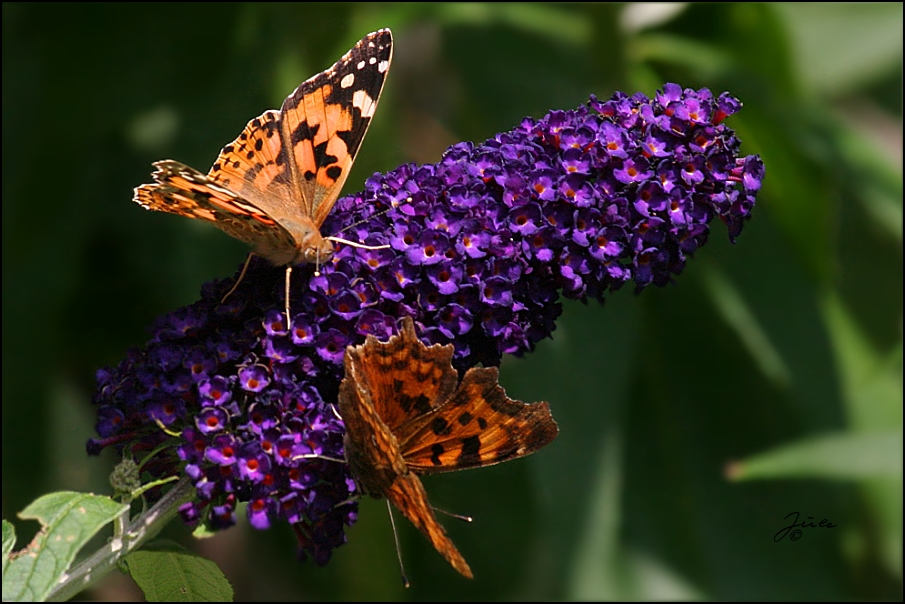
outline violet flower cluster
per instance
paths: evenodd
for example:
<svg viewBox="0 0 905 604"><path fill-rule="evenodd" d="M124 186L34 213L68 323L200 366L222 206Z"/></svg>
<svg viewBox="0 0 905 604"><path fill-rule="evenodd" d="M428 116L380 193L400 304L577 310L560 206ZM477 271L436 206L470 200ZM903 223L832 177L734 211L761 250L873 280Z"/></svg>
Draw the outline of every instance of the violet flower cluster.
<svg viewBox="0 0 905 604"><path fill-rule="evenodd" d="M479 144L461 143L450 147L436 165L406 165L368 180L364 191L339 200L321 231L386 249L370 250L339 244L331 262L321 267L299 266L292 274L290 326L283 315L283 270L256 258L237 290L221 303L233 280L204 285L200 301L158 319L146 348L132 351L116 368L98 371L98 438L89 442L90 453L111 445L138 451L159 450L144 468L157 477L183 471L195 482L198 498L180 508L184 519L220 528L234 524L236 504L246 501L249 522L260 529L279 519L293 524L303 553L323 564L345 539L344 528L357 518L356 485L342 460L344 427L335 405L345 349L372 334L384 340L396 332L399 317L413 316L421 338L430 343L453 343L457 368L498 365L503 353L522 355L551 333L561 309L558 298L597 299L631 281L638 288L667 284L708 237L710 221L719 216L734 241L753 207L765 170L758 156L739 157L739 139L721 121L741 108L736 98L669 84L652 99L618 93L605 102L594 99L572 111L552 111L538 121L527 117L518 127Z"/></svg>

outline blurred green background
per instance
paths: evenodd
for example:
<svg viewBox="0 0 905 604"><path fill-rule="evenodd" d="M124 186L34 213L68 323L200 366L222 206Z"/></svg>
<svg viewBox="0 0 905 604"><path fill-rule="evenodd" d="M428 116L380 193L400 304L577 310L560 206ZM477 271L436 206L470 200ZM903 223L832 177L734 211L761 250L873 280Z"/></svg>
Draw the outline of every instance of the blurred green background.
<svg viewBox="0 0 905 604"><path fill-rule="evenodd" d="M754 216L734 246L717 220L708 244L671 287L633 294L630 287L610 297L606 305L568 303L553 338L522 360L506 359L502 379L512 397L549 401L562 431L554 444L527 460L425 480L434 505L476 518L472 525L441 518L475 572L474 582L460 578L409 524L401 523L402 552L413 587L402 589L384 503L366 500L348 541L325 568L294 560L294 539L287 525L258 533L245 523L193 547L215 559L233 583L237 600L435 599L900 599L902 587L902 4L525 5L525 4L100 5L3 4L3 517L9 518L40 493L62 489L105 491L112 458L86 459L83 442L93 435L91 398L96 368L118 362L129 347L143 344L152 318L195 300L201 283L233 274L247 249L207 224L144 211L131 201L133 187L149 181L152 160L172 158L204 170L252 117L278 105L300 81L330 65L364 34L384 26L394 29L396 56L379 111L346 188L354 192L370 174L408 162L436 162L445 146L463 140L479 141L515 126L523 116L576 107L592 93L606 99L616 90L652 93L666 81L734 93L746 106L728 121L743 140L743 153L763 155L767 177ZM111 575L89 594L96 599L141 599L127 578ZM793 511L837 527L804 529L801 540L773 539ZM173 525L171 536L190 543L187 528Z"/></svg>

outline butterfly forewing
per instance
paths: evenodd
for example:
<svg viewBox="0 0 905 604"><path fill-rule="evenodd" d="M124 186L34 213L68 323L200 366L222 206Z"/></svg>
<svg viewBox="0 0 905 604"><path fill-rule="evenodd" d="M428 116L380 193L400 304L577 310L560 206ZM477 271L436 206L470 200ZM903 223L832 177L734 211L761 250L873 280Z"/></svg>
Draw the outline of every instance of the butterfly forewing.
<svg viewBox="0 0 905 604"><path fill-rule="evenodd" d="M395 433L403 457L409 469L420 474L445 472L494 464L528 455L550 443L559 432L546 403L527 404L510 399L498 382L497 368L472 368L466 374L454 395L435 410L403 426Z"/></svg>
<svg viewBox="0 0 905 604"><path fill-rule="evenodd" d="M369 35L361 41L329 69L306 81L284 101L280 112L283 141L291 159L290 164L293 185L299 189L304 212L319 227L327 217L347 177L375 111L392 57L392 38L390 30L384 29Z"/></svg>

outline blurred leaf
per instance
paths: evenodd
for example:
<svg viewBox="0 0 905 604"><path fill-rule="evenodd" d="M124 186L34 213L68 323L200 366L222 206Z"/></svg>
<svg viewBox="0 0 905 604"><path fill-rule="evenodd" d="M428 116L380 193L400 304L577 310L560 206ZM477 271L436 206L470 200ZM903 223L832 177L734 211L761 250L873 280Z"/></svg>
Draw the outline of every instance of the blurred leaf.
<svg viewBox="0 0 905 604"><path fill-rule="evenodd" d="M846 171L848 186L872 219L877 228L888 233L901 245L902 239L903 207L903 194L901 157L890 156L888 149L880 144L857 120L851 119L847 122L834 120L831 122L840 155L840 163ZM901 145L901 130L897 142Z"/></svg>
<svg viewBox="0 0 905 604"><path fill-rule="evenodd" d="M776 3L771 6L784 18L795 53L795 62L799 79L807 89L818 95L844 93L869 83L878 76L900 64L902 55L903 25L902 3L796 3Z"/></svg>
<svg viewBox="0 0 905 604"><path fill-rule="evenodd" d="M901 429L892 431L861 433L848 433L824 436L800 441L771 450L732 464L727 469L728 476L735 480L741 480L812 477L831 479L848 479L855 480L872 477L902 477L902 455L903 443Z"/></svg>
<svg viewBox="0 0 905 604"><path fill-rule="evenodd" d="M436 6L438 18L447 25L458 25L465 24L490 26L502 24L527 33L557 41L578 45L585 45L590 42L593 32L591 24L582 14L555 4L493 3L443 3Z"/></svg>
<svg viewBox="0 0 905 604"><path fill-rule="evenodd" d="M630 44L628 56L639 63L651 61L677 65L695 72L703 80L717 78L725 75L733 66L732 58L726 54L722 48L690 38L660 33L638 35Z"/></svg>
<svg viewBox="0 0 905 604"><path fill-rule="evenodd" d="M831 334L841 382L853 428L858 431L874 431L888 429L892 426L902 426L902 341L886 356L876 351L837 296L827 295L822 309Z"/></svg>
<svg viewBox="0 0 905 604"><path fill-rule="evenodd" d="M763 375L779 389L786 389L791 383L791 373L766 331L759 323L742 295L723 272L714 263L703 263L697 269L706 286L715 306L725 322L735 330L743 344L754 359Z"/></svg>

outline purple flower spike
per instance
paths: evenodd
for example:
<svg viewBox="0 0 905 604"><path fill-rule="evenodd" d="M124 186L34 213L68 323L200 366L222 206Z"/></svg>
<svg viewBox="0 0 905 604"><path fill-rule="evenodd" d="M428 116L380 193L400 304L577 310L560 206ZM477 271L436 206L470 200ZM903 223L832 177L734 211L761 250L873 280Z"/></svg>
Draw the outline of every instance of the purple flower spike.
<svg viewBox="0 0 905 604"><path fill-rule="evenodd" d="M292 524L304 555L324 564L356 518L355 485L343 460L344 426L334 407L346 346L361 344L368 333L384 339L397 332L399 317L412 316L423 341L453 344L456 368L498 365L504 352L522 356L552 332L560 310L559 298L599 299L633 281L637 289L668 284L709 236L711 222L719 217L734 242L752 211L765 174L759 156L739 156L739 140L723 121L742 107L733 97L668 84L653 97L621 94L568 111L553 111L539 119L526 118L515 128L478 144L458 143L434 165L406 165L368 180L364 191L339 199L321 229L323 234L389 247L373 251L337 243L333 260L321 266L299 265L293 270L289 303L293 320L285 324L284 271L255 256L238 288L221 304L234 279L204 285L200 301L157 319L149 345L128 355L116 368L97 372L97 439L87 445L93 454L111 445L136 451L161 449L146 467L154 477L182 472L194 482L199 499L180 508L184 521L222 528L234 524L237 503L245 502L250 524L265 529L278 520Z"/></svg>

